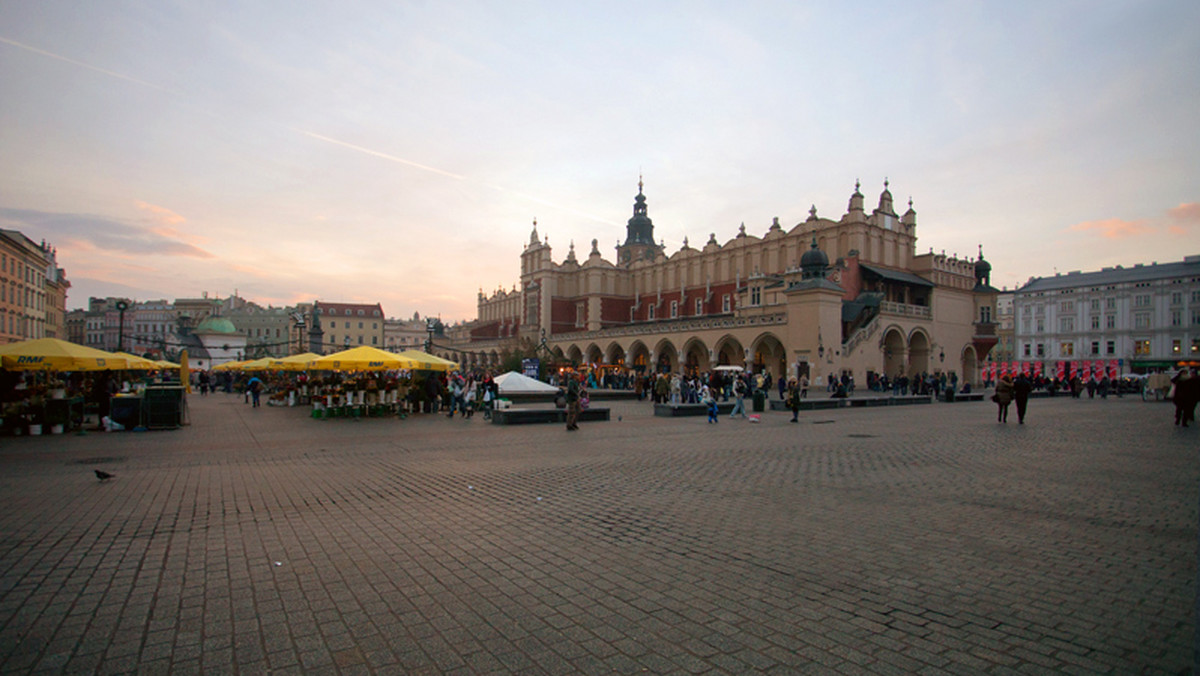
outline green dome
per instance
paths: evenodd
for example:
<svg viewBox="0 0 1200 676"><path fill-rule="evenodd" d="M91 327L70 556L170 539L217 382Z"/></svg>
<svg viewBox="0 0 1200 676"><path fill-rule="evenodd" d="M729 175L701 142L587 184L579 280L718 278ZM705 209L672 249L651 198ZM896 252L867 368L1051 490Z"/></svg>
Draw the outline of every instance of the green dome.
<svg viewBox="0 0 1200 676"><path fill-rule="evenodd" d="M223 317L215 316L209 316L201 321L194 331L198 333L215 333L232 334L237 332L236 328L230 320Z"/></svg>

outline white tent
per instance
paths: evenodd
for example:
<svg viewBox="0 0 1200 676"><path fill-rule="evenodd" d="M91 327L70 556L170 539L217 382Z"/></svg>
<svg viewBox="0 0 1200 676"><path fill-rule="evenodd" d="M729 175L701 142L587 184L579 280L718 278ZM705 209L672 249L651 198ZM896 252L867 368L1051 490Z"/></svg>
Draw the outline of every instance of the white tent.
<svg viewBox="0 0 1200 676"><path fill-rule="evenodd" d="M510 371L494 378L501 394L534 393L550 393L557 392L558 388L529 377L514 371Z"/></svg>

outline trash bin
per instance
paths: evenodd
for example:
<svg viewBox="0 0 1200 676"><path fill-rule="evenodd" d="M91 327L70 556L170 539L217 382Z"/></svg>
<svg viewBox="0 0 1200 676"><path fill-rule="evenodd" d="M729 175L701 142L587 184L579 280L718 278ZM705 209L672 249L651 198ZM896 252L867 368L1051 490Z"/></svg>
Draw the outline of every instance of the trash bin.
<svg viewBox="0 0 1200 676"><path fill-rule="evenodd" d="M754 391L753 400L753 405L752 403L753 412L759 413L765 411L766 393L761 388Z"/></svg>
<svg viewBox="0 0 1200 676"><path fill-rule="evenodd" d="M955 401L955 389L952 387L945 389L945 402L951 403Z"/></svg>

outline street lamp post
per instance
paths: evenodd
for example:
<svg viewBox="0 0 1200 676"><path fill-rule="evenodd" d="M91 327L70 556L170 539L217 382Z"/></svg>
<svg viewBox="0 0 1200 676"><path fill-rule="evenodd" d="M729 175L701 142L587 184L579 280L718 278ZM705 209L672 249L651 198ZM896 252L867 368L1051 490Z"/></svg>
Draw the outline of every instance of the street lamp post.
<svg viewBox="0 0 1200 676"><path fill-rule="evenodd" d="M119 300L114 304L119 313L119 319L118 336L117 351L123 351L123 341L124 319L125 311L129 308L129 304L124 300Z"/></svg>

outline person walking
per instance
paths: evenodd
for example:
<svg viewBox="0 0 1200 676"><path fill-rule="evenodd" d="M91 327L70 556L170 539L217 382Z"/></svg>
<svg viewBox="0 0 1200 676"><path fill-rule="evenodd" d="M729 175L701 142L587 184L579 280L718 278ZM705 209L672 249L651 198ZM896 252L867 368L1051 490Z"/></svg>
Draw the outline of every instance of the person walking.
<svg viewBox="0 0 1200 676"><path fill-rule="evenodd" d="M998 422L1007 423L1007 418L1008 408L1012 400L1014 387L1011 375L1006 375L1001 378L996 388L993 399L998 405Z"/></svg>
<svg viewBox="0 0 1200 676"><path fill-rule="evenodd" d="M747 387L744 379L740 376L736 376L733 383L733 390L735 401L735 405L730 415L730 419L740 415L743 419L747 418L744 406L744 401L747 391Z"/></svg>
<svg viewBox="0 0 1200 676"><path fill-rule="evenodd" d="M801 391L797 381L794 377L788 380L787 389L787 401L792 413L791 423L798 423L798 414L800 409Z"/></svg>
<svg viewBox="0 0 1200 676"><path fill-rule="evenodd" d="M1013 384L1013 396L1016 406L1019 424L1024 424L1029 396L1032 389L1032 383L1023 371Z"/></svg>
<svg viewBox="0 0 1200 676"><path fill-rule="evenodd" d="M1200 381L1197 376L1191 373L1188 368L1184 367L1170 380L1174 385L1173 401L1175 405L1175 425L1188 427L1190 422L1194 420L1194 411L1200 392Z"/></svg>
<svg viewBox="0 0 1200 676"><path fill-rule="evenodd" d="M566 430L571 431L578 430L577 422L580 410L581 386L579 378L576 374L569 374L566 390Z"/></svg>
<svg viewBox="0 0 1200 676"><path fill-rule="evenodd" d="M707 407L708 419L708 423L719 423L718 406L717 401L712 389L705 385L701 391L701 402Z"/></svg>
<svg viewBox="0 0 1200 676"><path fill-rule="evenodd" d="M248 391L250 394L252 401L252 408L256 408L260 407L260 398L263 387L262 381L256 376L253 376L248 382Z"/></svg>

